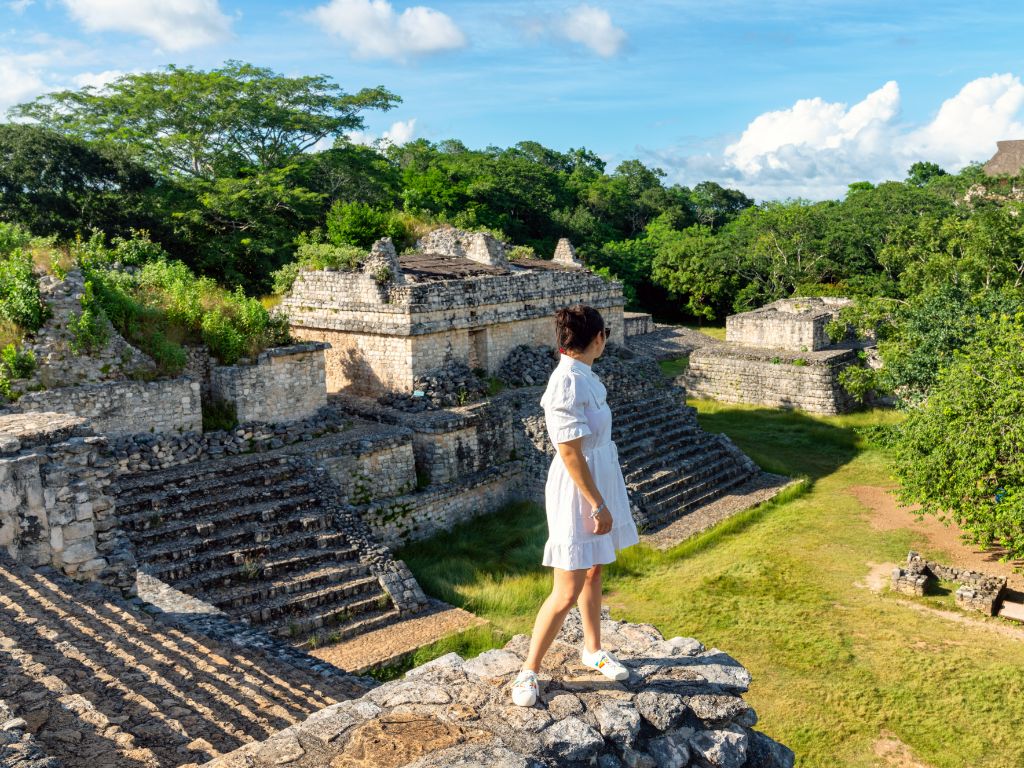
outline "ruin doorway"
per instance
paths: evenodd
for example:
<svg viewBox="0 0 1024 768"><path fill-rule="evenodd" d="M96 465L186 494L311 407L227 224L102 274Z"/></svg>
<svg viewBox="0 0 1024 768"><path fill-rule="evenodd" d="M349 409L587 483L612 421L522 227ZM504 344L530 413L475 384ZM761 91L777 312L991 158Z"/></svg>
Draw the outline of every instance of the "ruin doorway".
<svg viewBox="0 0 1024 768"><path fill-rule="evenodd" d="M469 331L469 354L468 364L471 369L477 369L488 370L488 328L483 328Z"/></svg>

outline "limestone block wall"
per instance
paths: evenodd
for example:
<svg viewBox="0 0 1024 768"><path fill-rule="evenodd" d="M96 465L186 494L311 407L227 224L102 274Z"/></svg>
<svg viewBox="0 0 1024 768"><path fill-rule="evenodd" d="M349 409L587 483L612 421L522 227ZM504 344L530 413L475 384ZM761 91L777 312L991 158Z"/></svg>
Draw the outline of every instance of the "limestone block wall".
<svg viewBox="0 0 1024 768"><path fill-rule="evenodd" d="M117 525L113 501L105 492L113 473L113 463L103 455L107 439L94 435L82 435L84 421L64 414L40 413L0 417L0 534L0 545L13 559L32 566L51 565L79 581L100 581L130 593L134 588L136 565L128 542Z"/></svg>
<svg viewBox="0 0 1024 768"><path fill-rule="evenodd" d="M829 322L836 317L841 309L852 303L849 299L834 297L809 297L779 300L753 311L730 316L726 319L726 340L732 343L755 347L780 349L798 352L806 352L824 349L832 344L825 330Z"/></svg>
<svg viewBox="0 0 1024 768"><path fill-rule="evenodd" d="M358 393L378 393L389 390L410 391L414 377L411 361L410 338L369 333L310 328L292 325L291 332L292 337L303 341L326 342L330 346L325 351L325 384L327 392L346 390Z"/></svg>
<svg viewBox="0 0 1024 768"><path fill-rule="evenodd" d="M305 419L326 404L325 344L310 342L269 349L260 353L254 365L215 366L210 372L211 397L234 403L239 422L287 422Z"/></svg>
<svg viewBox="0 0 1024 768"><path fill-rule="evenodd" d="M416 468L411 435L404 432L375 439L358 441L350 446L351 452L342 452L335 440L312 452L313 457L327 470L339 491L338 502L358 504L405 494L415 489L417 484Z"/></svg>
<svg viewBox="0 0 1024 768"><path fill-rule="evenodd" d="M623 333L626 338L632 336L645 334L653 332L655 328L653 319L651 315L647 313L631 312L623 312ZM622 336L619 336L618 342L622 343Z"/></svg>
<svg viewBox="0 0 1024 768"><path fill-rule="evenodd" d="M510 462L442 486L429 487L425 490L374 502L358 508L360 516L373 532L375 539L390 547L399 547L414 541L425 539L498 508L504 504L522 497L519 487L521 468L519 462Z"/></svg>
<svg viewBox="0 0 1024 768"><path fill-rule="evenodd" d="M91 431L113 436L137 433L181 433L202 430L202 416L199 383L183 377L175 379L148 382L134 381L121 381L93 384L27 393L4 409L0 413L58 412L81 417Z"/></svg>
<svg viewBox="0 0 1024 768"><path fill-rule="evenodd" d="M851 410L857 403L838 383L838 375L845 367L860 363L855 350L841 350L825 353L808 353L802 356L777 350L748 350L732 345L716 345L694 350L690 357L688 370L681 377L689 396L736 403L748 403L787 408L797 408L817 413L836 414Z"/></svg>

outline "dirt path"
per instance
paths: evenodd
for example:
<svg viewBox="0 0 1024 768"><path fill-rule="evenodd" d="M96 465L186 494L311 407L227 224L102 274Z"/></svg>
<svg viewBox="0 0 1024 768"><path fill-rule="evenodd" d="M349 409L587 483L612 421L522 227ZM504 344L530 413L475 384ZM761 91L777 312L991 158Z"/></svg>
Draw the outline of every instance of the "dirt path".
<svg viewBox="0 0 1024 768"><path fill-rule="evenodd" d="M487 622L468 612L439 602L428 612L342 642L310 651L310 654L354 674L359 674L374 667L392 663L404 656L445 637Z"/></svg>
<svg viewBox="0 0 1024 768"><path fill-rule="evenodd" d="M896 736L888 731L883 731L873 745L874 755L879 758L880 764L886 768L931 768L928 764L921 762L914 757L909 747Z"/></svg>
<svg viewBox="0 0 1024 768"><path fill-rule="evenodd" d="M975 546L963 543L960 529L952 522L947 526L933 516L925 516L920 522L916 518L916 507L899 507L891 488L867 485L851 486L847 491L869 510L869 522L873 529L881 531L908 530L914 532L921 541L919 545L924 556L939 559L952 565L1007 577L1009 587L1016 589L1024 589L1024 573L1015 573L1014 568L1024 568L1024 561L999 562L999 558L1004 551L998 549L982 550ZM936 556L940 551L949 555Z"/></svg>

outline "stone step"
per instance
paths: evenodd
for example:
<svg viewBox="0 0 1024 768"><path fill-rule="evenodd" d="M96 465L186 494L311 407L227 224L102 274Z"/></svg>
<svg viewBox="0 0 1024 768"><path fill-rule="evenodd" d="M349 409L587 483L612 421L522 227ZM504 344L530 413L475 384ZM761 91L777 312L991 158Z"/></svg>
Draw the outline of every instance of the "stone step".
<svg viewBox="0 0 1024 768"><path fill-rule="evenodd" d="M179 558L155 563L140 552L139 560L147 565L146 570L155 577L172 585L188 576L210 569L234 566L245 571L246 562L256 563L270 554L293 550L318 548L323 549L339 549L344 547L348 540L346 535L341 533L324 533L320 530L304 530L283 536L271 537L264 541L241 546L237 544L216 549L206 550L200 558L185 550L175 550Z"/></svg>
<svg viewBox="0 0 1024 768"><path fill-rule="evenodd" d="M251 544L275 543L278 538L295 532L323 530L329 523L329 515L318 510L299 509L267 523L252 521L237 525L229 525L208 534L194 534L169 541L159 540L149 546L136 548L143 561L149 563L167 562L184 558L203 557L206 552L232 546L239 548Z"/></svg>
<svg viewBox="0 0 1024 768"><path fill-rule="evenodd" d="M293 594L285 594L263 601L257 605L252 604L236 607L216 604L218 607L255 624L263 625L286 617L305 616L322 607L334 608L358 606L358 612L373 607L366 601L387 599L390 603L390 598L381 586L376 576L371 575L328 584Z"/></svg>
<svg viewBox="0 0 1024 768"><path fill-rule="evenodd" d="M633 484L633 491L643 494L645 498L654 499L666 492L681 488L735 463L732 458L719 449L713 452L702 452L696 455L692 455L677 462L672 461L662 470L657 470L640 481Z"/></svg>
<svg viewBox="0 0 1024 768"><path fill-rule="evenodd" d="M329 644L385 628L398 622L402 617L397 609L389 609L360 614L355 620L335 627L320 628L311 631L306 641L300 644L303 648L311 648L314 644L309 642L309 638L314 638L314 642L318 645Z"/></svg>
<svg viewBox="0 0 1024 768"><path fill-rule="evenodd" d="M638 484L650 478L655 473L663 469L669 469L695 456L701 456L709 451L709 442L699 441L695 438L689 442L679 445L653 443L633 449L624 456L620 453L625 479L632 484Z"/></svg>
<svg viewBox="0 0 1024 768"><path fill-rule="evenodd" d="M729 489L745 482L751 476L734 466L701 482L685 491L644 508L650 522L655 524L676 519L687 512L710 502L725 494Z"/></svg>
<svg viewBox="0 0 1024 768"><path fill-rule="evenodd" d="M291 569L277 577L260 577L233 582L227 586L204 589L205 600L226 611L231 611L255 604L270 601L286 595L300 595L330 584L345 583L368 577L371 572L366 564L350 559L340 561L332 559L324 563L318 563L312 567L304 569L294 569L299 563L294 563Z"/></svg>
<svg viewBox="0 0 1024 768"><path fill-rule="evenodd" d="M675 498L680 492L689 492L698 487L707 479L719 476L723 473L742 471L728 457L720 456L713 460L696 466L686 475L667 482L662 486L643 491L642 496L647 504L657 504L663 500Z"/></svg>
<svg viewBox="0 0 1024 768"><path fill-rule="evenodd" d="M190 514L191 509L180 509L148 512L149 518L136 517L131 525L124 526L132 542L136 547L145 548L159 543L190 536L204 536L229 526L255 522L269 523L295 511L319 509L322 503L318 495L312 492L244 504L197 518Z"/></svg>
<svg viewBox="0 0 1024 768"><path fill-rule="evenodd" d="M630 410L613 410L613 422L628 424L632 427L637 428L654 425L667 421L686 420L690 416L681 410L680 403L663 398L659 398L654 401Z"/></svg>
<svg viewBox="0 0 1024 768"><path fill-rule="evenodd" d="M336 604L324 606L321 610L279 617L262 625L263 629L273 635L290 639L294 642L300 642L319 630L323 631L324 636L336 635L338 639L349 637L367 629L368 625L364 620L380 619L384 614L392 613L389 619L397 618L399 612L392 604L389 596L382 592L377 595L369 597L357 596L343 600Z"/></svg>
<svg viewBox="0 0 1024 768"><path fill-rule="evenodd" d="M256 498L262 495L280 496L285 489L308 487L310 480L301 476L296 477L294 469L284 465L271 471L254 470L236 479L214 485L199 483L183 487L172 487L161 492L136 495L121 494L116 497L119 516L129 522L146 517L142 513L155 511L160 512L183 509L200 511L228 504L237 499L240 503L248 498Z"/></svg>
<svg viewBox="0 0 1024 768"><path fill-rule="evenodd" d="M620 439L615 440L622 461L641 464L650 459L656 460L663 456L666 450L674 448L685 449L704 444L707 434L702 432L696 426L681 424L664 428L660 433L655 430L639 435L626 434Z"/></svg>
<svg viewBox="0 0 1024 768"><path fill-rule="evenodd" d="M300 573L333 566L343 567L358 560L360 552L354 544L338 549L318 547L291 550L271 558L265 558L253 563L252 567L244 569L238 564L204 570L182 579L175 584L176 588L191 594L215 594L220 590L228 590L235 586L249 584L259 579L254 588L268 580L286 579L293 572ZM254 570L258 565L259 571Z"/></svg>
<svg viewBox="0 0 1024 768"><path fill-rule="evenodd" d="M294 464L290 456L260 454L247 454L221 459L210 459L170 468L132 474L119 478L112 488L120 494L140 496L150 493L156 493L166 488L184 485L203 484L222 484L217 481L226 480L234 482L236 478L244 477L259 469L268 473L279 467L290 467Z"/></svg>

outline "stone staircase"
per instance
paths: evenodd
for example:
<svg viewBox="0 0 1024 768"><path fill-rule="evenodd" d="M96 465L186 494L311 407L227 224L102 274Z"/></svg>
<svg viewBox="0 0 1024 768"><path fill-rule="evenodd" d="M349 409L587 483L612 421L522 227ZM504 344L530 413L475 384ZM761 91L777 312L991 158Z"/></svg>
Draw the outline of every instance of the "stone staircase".
<svg viewBox="0 0 1024 768"><path fill-rule="evenodd" d="M329 498L331 485L325 473L293 455L263 453L230 457L120 478L114 488L119 522L133 544L141 570L153 577L213 605L230 615L297 644L335 641L383 626L398 617L399 611L364 558L369 545L356 520L340 514Z"/></svg>
<svg viewBox="0 0 1024 768"><path fill-rule="evenodd" d="M697 422L694 408L685 405L685 393L677 386L670 386L646 388L642 397L619 395L609 386L609 399L613 414L613 439L617 445L624 476L632 499L639 509L646 530L653 530L711 502L752 479L759 473L758 467L723 436L704 432Z"/></svg>
<svg viewBox="0 0 1024 768"><path fill-rule="evenodd" d="M360 696L366 691L365 682L332 669L317 673L314 663L303 666L284 661L281 655L191 631L141 609L139 600L130 601L103 587L73 582L50 568L32 569L15 563L0 550L0 702L6 702L11 717L21 718L41 749L67 767L86 766L97 768L168 768L207 761L250 742L261 740L336 702ZM314 662L293 650L295 656Z"/></svg>

